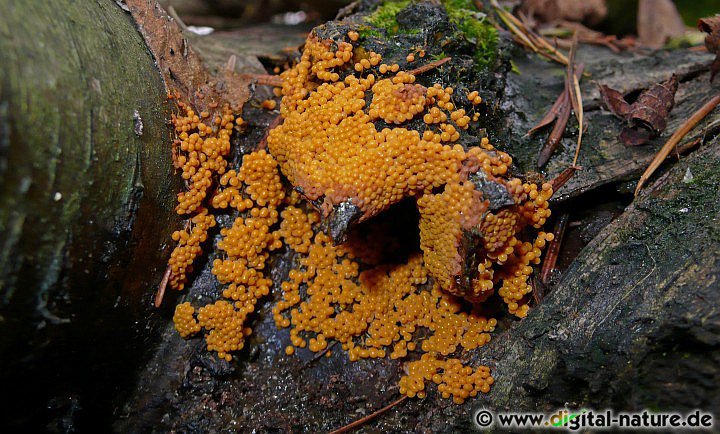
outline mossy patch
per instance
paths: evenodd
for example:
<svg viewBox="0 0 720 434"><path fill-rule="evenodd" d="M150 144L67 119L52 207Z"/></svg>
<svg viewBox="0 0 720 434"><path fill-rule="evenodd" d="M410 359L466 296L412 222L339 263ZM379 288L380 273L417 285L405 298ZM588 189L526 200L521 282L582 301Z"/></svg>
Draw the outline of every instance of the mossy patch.
<svg viewBox="0 0 720 434"><path fill-rule="evenodd" d="M450 36L464 39L475 46L473 56L479 69L486 69L492 67L497 56L498 40L498 34L496 28L488 21L487 16L476 8L472 0L441 0L451 22L458 30L458 34ZM393 36L399 34L418 34L421 30L401 26L397 20L397 14L411 3L411 0L388 0L380 5L376 10L367 16L364 20L373 27L361 30L361 36L379 36L379 32L372 28L382 29L386 31L388 36Z"/></svg>
<svg viewBox="0 0 720 434"><path fill-rule="evenodd" d="M369 24L377 28L383 29L391 36L395 35L401 30L396 18L397 13L406 7L410 2L410 0L406 0L392 1L388 0L377 8L374 12L367 16L365 20Z"/></svg>
<svg viewBox="0 0 720 434"><path fill-rule="evenodd" d="M478 67L484 69L491 67L496 59L498 43L498 33L496 28L488 21L487 16L476 8L473 1L469 0L442 0L451 21L459 30L464 38L475 45L474 58Z"/></svg>

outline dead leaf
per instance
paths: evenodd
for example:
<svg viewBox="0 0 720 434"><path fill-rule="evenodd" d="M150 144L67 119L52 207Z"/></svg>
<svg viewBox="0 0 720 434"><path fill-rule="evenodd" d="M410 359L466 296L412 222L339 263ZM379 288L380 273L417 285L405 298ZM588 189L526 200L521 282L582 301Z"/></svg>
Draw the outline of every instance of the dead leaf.
<svg viewBox="0 0 720 434"><path fill-rule="evenodd" d="M607 14L608 10L605 0L585 0L581 1L573 0L523 0L520 11L533 17L540 22L547 23L561 21L583 22L593 25L598 23L604 19Z"/></svg>
<svg viewBox="0 0 720 434"><path fill-rule="evenodd" d="M678 81L677 77L674 73L667 81L653 85L648 89L640 94L636 102L632 104L630 118L631 122L646 124L654 133L658 134L666 128L666 119L674 105L674 97L678 87Z"/></svg>
<svg viewBox="0 0 720 434"><path fill-rule="evenodd" d="M609 110L618 117L625 119L631 110L630 106L624 98L624 95L620 92L604 85L599 85L599 90L604 103Z"/></svg>
<svg viewBox="0 0 720 434"><path fill-rule="evenodd" d="M638 5L637 22L637 26L638 40L640 44L653 48L662 48L670 38L683 36L686 30L685 26L679 13L675 5L672 0L640 0Z"/></svg>
<svg viewBox="0 0 720 434"><path fill-rule="evenodd" d="M621 132L618 138L621 142L627 146L638 146L643 144L647 142L651 137L651 133L647 129L635 127L625 127Z"/></svg>
<svg viewBox="0 0 720 434"><path fill-rule="evenodd" d="M641 93L633 104L629 105L622 94L618 91L603 85L599 86L600 93L607 107L613 114L626 121L627 125L618 138L627 146L636 146L645 143L651 138L660 134L666 128L668 115L674 106L674 99L678 86L678 78L674 73L668 80L653 85Z"/></svg>
<svg viewBox="0 0 720 434"><path fill-rule="evenodd" d="M570 104L567 95L566 88L563 88L563 90L556 100L552 107L540 121L527 132L527 135L532 135L540 129L550 124L554 121L561 115L564 106Z"/></svg>
<svg viewBox="0 0 720 434"><path fill-rule="evenodd" d="M716 16L704 18L699 20L698 25L699 30L708 34L705 39L705 44L708 51L716 55L711 67L711 81L713 80L715 75L720 71L720 15L714 15Z"/></svg>

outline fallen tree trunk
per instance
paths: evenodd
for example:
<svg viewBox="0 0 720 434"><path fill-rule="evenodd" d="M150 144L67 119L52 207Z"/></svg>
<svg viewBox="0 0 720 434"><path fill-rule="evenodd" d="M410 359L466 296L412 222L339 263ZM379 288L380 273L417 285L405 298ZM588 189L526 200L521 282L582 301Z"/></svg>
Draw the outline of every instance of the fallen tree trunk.
<svg viewBox="0 0 720 434"><path fill-rule="evenodd" d="M275 328L268 302L259 311L252 339L234 363L218 361L201 340L182 341L169 324L169 316L154 315L147 309L153 288L163 275L169 229L178 226L171 212L179 184L172 181L163 84L150 56L127 15L111 1L82 6L60 1L41 6L9 1L11 14L0 18L3 33L15 35L0 41L2 62L15 68L0 70L0 175L2 182L0 226L6 233L0 259L2 355L2 379L16 398L2 422L64 430L107 425L112 418L120 431L286 430L319 431L337 428L396 399L402 364L385 358L351 363L339 348L320 360L305 351L290 359L283 354L289 335ZM490 364L497 381L490 394L458 406L431 393L425 400L409 400L372 424L379 429L406 432L471 430L476 409L544 411L567 405L630 410L647 407L677 410L696 408L720 412L717 396L720 324L717 301L719 188L715 179L720 163L720 143L714 136L718 113L713 113L686 141L703 140L702 150L676 166L588 245L549 295L523 321L506 321L488 346L463 356L466 362ZM489 136L504 145L528 171L540 144L523 136L559 94L562 69L512 47L507 50L521 74L509 73L508 64L493 75ZM582 47L578 55L594 78L608 85L622 81L630 92L680 69L681 85L666 135L706 99L709 55L681 51L619 56L605 50ZM588 116L589 127L580 161L586 168L561 192L560 201L635 177L658 146L626 149L616 139L622 125L595 106ZM274 115L246 106L247 134L234 145L235 158L257 145ZM188 291L194 296L216 297L216 283L208 260ZM565 167L573 151L574 136L567 135L560 153L549 163L548 177ZM292 254L273 258L270 274L278 288L292 264ZM33 34L27 22L50 21L46 36ZM584 81L585 103L596 104L594 85ZM144 369L132 398L119 410L138 372ZM219 64L232 47L216 50ZM622 77L606 65L623 64ZM144 367L146 351L154 351L153 359ZM48 68L37 68L37 59L44 59ZM158 344L154 338L159 328L163 333Z"/></svg>
<svg viewBox="0 0 720 434"><path fill-rule="evenodd" d="M152 58L128 14L112 1L88 2L59 1L37 2L2 0L0 10L0 158L0 312L0 381L8 398L0 409L0 426L65 430L93 426L112 418L113 404L122 401L135 374L129 367L141 364L148 344L157 335L148 290L159 282L168 252L160 247L166 242L167 228L180 224L173 214L174 195L181 185L173 175L170 150L171 140L166 122L169 113L164 86Z"/></svg>
<svg viewBox="0 0 720 434"><path fill-rule="evenodd" d="M488 395L456 405L432 392L423 400L409 399L370 424L369 428L394 432L463 432L474 428L473 416L479 407L500 411L550 411L562 407L631 410L647 408L678 411L697 409L720 412L717 394L720 352L720 320L717 293L719 239L715 223L719 214L717 174L720 169L720 141L716 138L717 112L701 123L684 142L700 141L702 149L671 169L586 246L551 292L524 320L503 320L504 327L487 346L463 356L471 365L491 365L496 382ZM216 360L201 340L182 341L170 327L116 429L136 431L199 431L225 428L244 431L326 431L340 427L397 399L397 381L404 367L395 360L377 359L350 363L341 349L332 348L329 357L316 358L304 351L286 358L283 351L289 340L287 332L275 329L270 302L263 304L253 325L253 339L234 364ZM649 146L628 149L616 139L623 126L599 107L595 83L584 82L583 94L589 107L589 126L579 162L585 169L563 189L557 202L573 212L572 198L602 187L622 190L622 182L636 178L664 138L707 99L709 55L680 51L616 55L608 50L582 46L578 54L593 78L628 91L643 88L678 71L682 80L667 132ZM487 104L496 109L488 118L500 120L487 131L495 142L503 143L527 171L532 170L541 140L522 137L540 119L562 88L562 68L515 49L510 54L521 74L497 72L495 79L496 100ZM575 136L569 133L547 170L549 178L567 166L574 151ZM214 297L214 278L207 266L189 291L190 298ZM276 288L286 276L294 258L288 254L273 261L272 275ZM252 139L241 139L244 150L252 146ZM623 64L621 76L608 66Z"/></svg>
<svg viewBox="0 0 720 434"><path fill-rule="evenodd" d="M489 394L459 406L434 395L405 403L372 423L373 428L395 432L455 432L473 429L476 410L549 412L563 407L625 410L684 411L699 409L716 413L720 410L717 389L720 379L720 303L717 297L719 272L720 240L715 221L720 217L720 190L716 179L720 163L720 140L716 139L669 171L588 245L549 295L526 318L494 336L490 344L471 354L465 361L492 366L496 382ZM169 329L164 344L149 368L137 399L129 407L128 417L116 426L132 430L201 429L228 425L240 430L328 430L339 427L396 399L395 383L403 368L391 360L377 360L349 363L341 351L326 360L311 361L280 357L287 336L276 331L269 314L257 328L258 345L237 368L218 361L204 351L204 342L184 342ZM689 169L694 181L683 182Z"/></svg>

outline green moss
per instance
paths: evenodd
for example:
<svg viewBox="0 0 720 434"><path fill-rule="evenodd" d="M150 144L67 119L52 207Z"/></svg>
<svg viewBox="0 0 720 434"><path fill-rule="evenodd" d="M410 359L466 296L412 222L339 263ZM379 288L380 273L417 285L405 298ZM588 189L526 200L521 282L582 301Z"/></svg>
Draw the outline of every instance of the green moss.
<svg viewBox="0 0 720 434"><path fill-rule="evenodd" d="M364 38L373 37L378 38L382 37L382 35L379 31L374 29L373 27L368 26L364 26L360 28L359 27L358 32L359 36L364 39Z"/></svg>
<svg viewBox="0 0 720 434"><path fill-rule="evenodd" d="M451 22L459 29L459 35L448 35L462 37L476 46L474 55L477 66L481 69L491 68L495 60L498 42L498 34L496 28L487 20L486 15L477 10L472 0L440 0L447 12ZM402 29L396 19L396 15L409 4L411 0L388 0L382 4L372 13L365 18L366 22L374 28L384 29L390 37L399 33L406 34L413 34L418 33L420 29ZM361 36L379 36L379 32L369 28L359 32Z"/></svg>
<svg viewBox="0 0 720 434"><path fill-rule="evenodd" d="M437 61L445 58L449 56L444 52L440 52L440 53L433 55L430 56L430 57L433 61Z"/></svg>
<svg viewBox="0 0 720 434"><path fill-rule="evenodd" d="M497 51L498 39L497 29L487 20L486 15L478 11L471 0L442 0L451 21L459 30L464 38L476 45L475 58L476 63L479 68L484 69L491 67L495 60Z"/></svg>
<svg viewBox="0 0 720 434"><path fill-rule="evenodd" d="M399 24L397 23L396 16L398 12L406 7L410 2L410 0L402 0L398 1L387 1L380 6L371 14L366 17L366 22L377 28L385 29L391 36L398 33L399 29Z"/></svg>

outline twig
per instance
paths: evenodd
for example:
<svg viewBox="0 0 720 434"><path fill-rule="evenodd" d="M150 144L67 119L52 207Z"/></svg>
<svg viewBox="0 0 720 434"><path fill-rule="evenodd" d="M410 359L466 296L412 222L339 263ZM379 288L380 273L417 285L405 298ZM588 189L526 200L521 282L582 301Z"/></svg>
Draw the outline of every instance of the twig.
<svg viewBox="0 0 720 434"><path fill-rule="evenodd" d="M304 364L300 366L300 370L307 368L309 366L324 356L336 345L338 341L334 341L333 343L329 345L323 350L318 353L311 359L304 363Z"/></svg>
<svg viewBox="0 0 720 434"><path fill-rule="evenodd" d="M163 276L163 278L160 284L154 300L154 305L157 309L161 306L166 289L171 273L172 267L168 265Z"/></svg>
<svg viewBox="0 0 720 434"><path fill-rule="evenodd" d="M716 95L698 110L678 128L663 146L645 171L642 175L635 190L636 197L645 183L652 175L684 136L691 130L715 108L720 102L720 95Z"/></svg>
<svg viewBox="0 0 720 434"><path fill-rule="evenodd" d="M418 75L438 67L451 60L453 57L445 57L445 58L434 61L409 71L407 72L413 75Z"/></svg>
<svg viewBox="0 0 720 434"><path fill-rule="evenodd" d="M566 87L564 86L562 91L551 108L541 120L526 133L527 136L531 135L540 129L552 123L560 114L562 110L563 105L565 101L569 102L566 97L567 96Z"/></svg>
<svg viewBox="0 0 720 434"><path fill-rule="evenodd" d="M563 134L566 129L570 116L571 108L569 104L569 96L565 93L565 103L562 107L555 124L549 135L546 143L539 154L537 163L538 167L543 167L549 160L561 139Z"/></svg>
<svg viewBox="0 0 720 434"><path fill-rule="evenodd" d="M539 305L544 295L538 287L538 283L536 280L536 275L534 274L530 276L529 282L530 287L531 285L531 291L532 297L535 303L535 307Z"/></svg>
<svg viewBox="0 0 720 434"><path fill-rule="evenodd" d="M538 167L544 166L550 158L560 141L566 129L570 116L570 96L568 92L568 86L566 85L548 114L543 119L540 123L531 129L529 133L537 130L537 128L544 126L556 119L556 122L545 144L539 154L537 163ZM574 72L577 78L581 77L583 72L583 65L581 64L576 68Z"/></svg>
<svg viewBox="0 0 720 434"><path fill-rule="evenodd" d="M188 27L187 26L182 20L177 13L173 6L168 6L167 12L169 16L173 18L177 23L180 28L184 31L188 31Z"/></svg>
<svg viewBox="0 0 720 434"><path fill-rule="evenodd" d="M550 182L553 190L553 194L555 193L571 179L574 175L576 171L581 168L577 166L571 166L566 169Z"/></svg>
<svg viewBox="0 0 720 434"><path fill-rule="evenodd" d="M254 81L258 84L263 85L268 85L277 87L281 87L283 83L282 79L279 75L259 74L245 73L247 74L238 74L241 78Z"/></svg>
<svg viewBox="0 0 720 434"><path fill-rule="evenodd" d="M372 420L386 412L406 400L408 396L404 396L386 406L374 412L336 430L331 432L330 434L340 434L348 432Z"/></svg>
<svg viewBox="0 0 720 434"><path fill-rule="evenodd" d="M549 244L547 249L545 258L542 267L540 277L542 283L546 284L548 281L552 272L556 265L562 241L569 219L569 213L562 213L559 217L553 230L554 238Z"/></svg>
<svg viewBox="0 0 720 434"><path fill-rule="evenodd" d="M491 4L500 18L521 44L535 52L549 59L565 65L568 63L568 58L558 50L544 38L530 30L527 26L510 13L506 11L498 4L496 0L491 0Z"/></svg>
<svg viewBox="0 0 720 434"><path fill-rule="evenodd" d="M284 119L279 113L268 125L266 128L262 138L258 144L255 150L262 150L267 148L267 142L270 131L282 124Z"/></svg>

